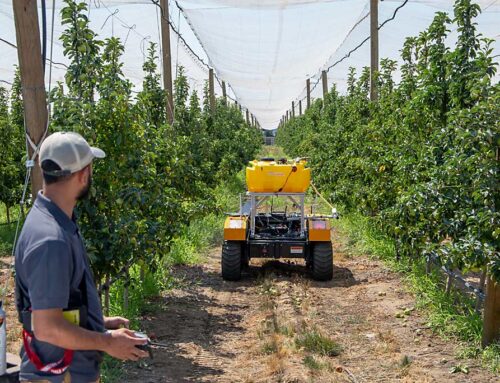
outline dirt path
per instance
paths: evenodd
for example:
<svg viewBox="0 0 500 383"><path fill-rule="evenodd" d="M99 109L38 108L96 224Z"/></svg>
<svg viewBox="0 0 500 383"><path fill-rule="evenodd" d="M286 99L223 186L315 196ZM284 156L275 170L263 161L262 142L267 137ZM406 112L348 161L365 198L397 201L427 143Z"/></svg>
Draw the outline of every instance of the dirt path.
<svg viewBox="0 0 500 383"><path fill-rule="evenodd" d="M350 258L344 251L344 243L335 243L335 268L333 281L326 283L312 282L305 276L305 266L274 262L251 267L239 283L224 282L219 275L219 249L212 249L204 266L175 268L175 275L183 281L183 287L169 293L161 303L163 307L159 312L143 320L144 330L156 336L157 340L172 346L169 351L157 351L153 360L144 364L127 366L123 381L132 382L396 382L500 382L499 378L478 367L477 361L457 360L454 355L456 345L432 334L425 326L425 319L413 310L413 299L404 289L398 276L386 270L380 262L366 258ZM470 374L450 374L450 368L459 364L468 365Z"/></svg>

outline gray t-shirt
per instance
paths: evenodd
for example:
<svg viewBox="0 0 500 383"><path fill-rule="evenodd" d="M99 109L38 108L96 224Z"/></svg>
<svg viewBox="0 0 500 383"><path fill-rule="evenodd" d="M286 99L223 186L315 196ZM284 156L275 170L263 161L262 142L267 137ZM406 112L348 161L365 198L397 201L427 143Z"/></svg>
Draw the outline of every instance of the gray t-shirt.
<svg viewBox="0 0 500 383"><path fill-rule="evenodd" d="M74 219L70 219L57 205L39 193L36 200L25 221L15 252L16 287L30 301L32 310L38 310L58 308L64 309L68 307L70 291L78 291L84 276L86 281L88 312L87 329L104 333L104 321L97 291L83 242ZM99 375L99 366L102 359L102 353L97 351L75 351L69 370L73 383L84 383L96 381ZM31 380L44 379L56 383L63 382L63 376L41 372L31 363L23 347L20 353L22 359L20 380ZM64 349L34 339L31 346L44 364L55 362L62 358Z"/></svg>

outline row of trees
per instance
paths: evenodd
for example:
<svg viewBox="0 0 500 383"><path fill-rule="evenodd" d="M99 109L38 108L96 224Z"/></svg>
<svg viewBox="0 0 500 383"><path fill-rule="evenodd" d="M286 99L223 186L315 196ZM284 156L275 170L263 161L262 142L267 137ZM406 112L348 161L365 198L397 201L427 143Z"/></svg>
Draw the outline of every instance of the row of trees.
<svg viewBox="0 0 500 383"><path fill-rule="evenodd" d="M216 110L209 109L207 89L201 102L196 92L190 90L184 71L180 69L174 85L174 124L168 124L166 120L166 97L161 85L157 65L158 60L156 46L151 44L143 66L144 78L142 90L133 97L131 82L123 75L121 57L125 48L118 38L101 39L90 29L86 3L72 0L65 0L66 6L60 11L65 30L61 38L65 55L70 61L64 82L53 88L49 96L53 112L50 129L80 132L91 144L101 148L108 154L105 160L95 162L90 198L78 206L79 221L97 280L115 276L135 264L154 266L160 255L168 254L170 241L182 228L195 218L217 209L213 192L215 186L239 170L261 146L262 136L259 130L247 124L238 108L229 105L222 99L217 99Z"/></svg>
<svg viewBox="0 0 500 383"><path fill-rule="evenodd" d="M379 95L379 102L369 102L369 69L365 68L358 76L352 68L349 74L347 94L341 95L334 87L323 100L316 100L303 116L292 119L278 131L277 140L291 155L310 155L315 181L334 201L347 209L371 216L386 233L397 240L399 256L436 257L448 267L464 270L488 268L490 274L500 281L500 202L499 179L500 111L500 85L491 83L497 66L492 57L492 41L477 33L475 19L480 12L480 7L469 0L457 0L453 18L444 13L438 12L429 28L418 35L407 39L402 50L401 81L397 85L392 77L397 63L387 59L381 61L381 68L377 78ZM450 29L458 30L458 38L454 47L448 47L446 43Z"/></svg>
<svg viewBox="0 0 500 383"><path fill-rule="evenodd" d="M23 107L21 96L21 88L19 72L16 72L15 80L11 89L10 96L5 88L0 87L0 146L2 149L2 154L0 158L0 203L3 203L6 209L7 224L11 222L11 208L21 200L22 185L24 181L25 169L24 161L26 152L25 145Z"/></svg>

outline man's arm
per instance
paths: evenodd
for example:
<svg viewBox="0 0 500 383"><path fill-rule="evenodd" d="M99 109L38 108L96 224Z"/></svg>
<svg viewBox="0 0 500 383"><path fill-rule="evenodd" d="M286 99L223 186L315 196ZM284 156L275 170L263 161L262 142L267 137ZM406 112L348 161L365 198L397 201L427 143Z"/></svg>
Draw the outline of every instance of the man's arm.
<svg viewBox="0 0 500 383"><path fill-rule="evenodd" d="M136 338L133 332L127 329L112 330L107 333L100 333L81 328L67 321L63 316L62 309L47 309L45 310L33 310L32 314L34 335L37 339L65 349L78 350L92 350L103 351L116 358L124 360L136 360L148 356L148 353L135 347L138 345L144 345L147 341L142 338Z"/></svg>

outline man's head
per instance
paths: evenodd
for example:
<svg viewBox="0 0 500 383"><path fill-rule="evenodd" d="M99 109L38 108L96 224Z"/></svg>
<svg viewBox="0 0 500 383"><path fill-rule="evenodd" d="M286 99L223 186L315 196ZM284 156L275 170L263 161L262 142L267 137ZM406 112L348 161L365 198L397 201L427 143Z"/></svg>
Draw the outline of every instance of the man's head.
<svg viewBox="0 0 500 383"><path fill-rule="evenodd" d="M105 153L100 149L91 147L83 137L76 133L72 132L58 132L51 135L45 139L41 147L39 155L39 160L43 175L45 188L65 190L64 192L68 198L77 200L85 198L88 194L91 186L92 168L92 160L95 158L105 158Z"/></svg>

